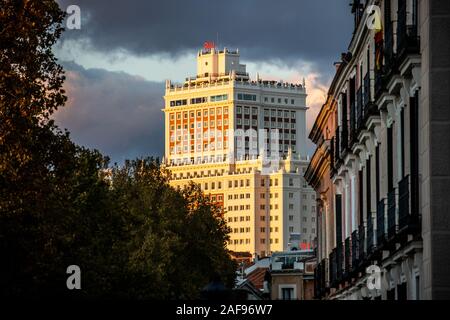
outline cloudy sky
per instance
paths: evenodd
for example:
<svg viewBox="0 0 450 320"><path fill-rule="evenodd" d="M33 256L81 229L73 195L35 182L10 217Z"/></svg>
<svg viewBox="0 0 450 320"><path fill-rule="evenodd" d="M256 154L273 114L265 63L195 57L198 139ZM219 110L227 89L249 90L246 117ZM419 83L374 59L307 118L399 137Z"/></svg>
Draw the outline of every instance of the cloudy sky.
<svg viewBox="0 0 450 320"><path fill-rule="evenodd" d="M164 83L167 78L180 83L185 77L196 75L196 53L207 40L218 42L218 46L240 50L242 63L246 64L251 77L255 77L257 72L264 78L301 83L301 78L306 77L308 95L308 122L310 127L321 105L334 72L333 64L346 49L352 33L352 19L348 0L126 0L57 0L63 10L74 3L81 8L81 30L67 30L54 50L67 72L66 87L69 99L67 105L56 113L55 117L60 126L68 128L76 142L85 146L98 149L119 163L125 159L148 155L161 156L164 148L163 105Z"/></svg>

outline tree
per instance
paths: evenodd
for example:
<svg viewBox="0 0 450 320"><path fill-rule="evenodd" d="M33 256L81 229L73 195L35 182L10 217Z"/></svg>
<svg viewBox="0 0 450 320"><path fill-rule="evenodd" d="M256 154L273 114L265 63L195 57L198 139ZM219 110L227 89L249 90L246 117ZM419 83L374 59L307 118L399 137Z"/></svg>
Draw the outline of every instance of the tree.
<svg viewBox="0 0 450 320"><path fill-rule="evenodd" d="M122 208L121 216L125 217L130 235L127 250L130 254L128 270L132 278L132 295L147 298L185 298L189 299L198 298L202 287L206 285L213 274L218 272L231 288L234 284L236 267L230 258L226 249L229 230L226 226L221 209L210 202L197 186L192 184L184 190L177 190L169 186L169 172L161 168L157 162L150 158L125 163L123 168L114 168L112 176L112 189Z"/></svg>
<svg viewBox="0 0 450 320"><path fill-rule="evenodd" d="M63 89L64 73L50 49L62 33L64 15L54 0L0 0L0 119L0 257L0 296L41 297L49 296L82 298L105 297L150 298L196 298L212 273L219 273L232 286L235 268L225 248L228 232L219 209L209 202L198 187L192 186L183 191L169 187L169 174L153 159L129 161L122 167L108 168L108 160L98 152L75 145L70 139L69 133L59 130L49 116L67 101ZM66 268L74 263L82 269L82 290L73 292L65 288Z"/></svg>

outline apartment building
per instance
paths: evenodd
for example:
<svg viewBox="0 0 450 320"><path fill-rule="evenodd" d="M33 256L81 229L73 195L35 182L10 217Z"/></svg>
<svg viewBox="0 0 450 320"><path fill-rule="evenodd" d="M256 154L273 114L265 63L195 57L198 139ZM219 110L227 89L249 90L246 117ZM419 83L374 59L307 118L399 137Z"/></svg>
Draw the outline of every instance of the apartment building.
<svg viewBox="0 0 450 320"><path fill-rule="evenodd" d="M172 173L172 185L181 188L192 182L200 185L203 191L224 208L226 220L232 232L228 248L235 252L247 252L253 255L266 256L273 252L287 250L290 246L290 234L300 234L302 246L309 249L316 235L315 218L315 191L308 186L303 176L309 163L306 154L306 90L304 84L292 84L279 81L265 81L258 77L251 81L245 65L241 64L239 52L212 48L199 51L197 58L197 76L186 78L185 83L178 85L167 80L165 99L165 163Z"/></svg>
<svg viewBox="0 0 450 320"><path fill-rule="evenodd" d="M391 300L450 299L450 278L445 270L450 261L449 243L450 229L448 188L450 180L450 89L450 2L434 0L404 0L360 1L354 0L352 6L355 22L355 29L348 51L336 65L336 73L326 99L309 137L318 146L304 177L318 192L318 265L316 269L316 294L317 298Z"/></svg>

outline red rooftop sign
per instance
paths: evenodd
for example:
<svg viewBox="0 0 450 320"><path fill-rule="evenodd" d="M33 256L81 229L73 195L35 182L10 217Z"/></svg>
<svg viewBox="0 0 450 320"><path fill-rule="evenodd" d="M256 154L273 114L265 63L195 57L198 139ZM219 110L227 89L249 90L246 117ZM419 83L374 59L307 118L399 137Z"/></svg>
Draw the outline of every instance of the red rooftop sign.
<svg viewBox="0 0 450 320"><path fill-rule="evenodd" d="M206 41L203 46L205 47L203 48L207 50L210 49L208 50L215 48L215 43L210 41Z"/></svg>

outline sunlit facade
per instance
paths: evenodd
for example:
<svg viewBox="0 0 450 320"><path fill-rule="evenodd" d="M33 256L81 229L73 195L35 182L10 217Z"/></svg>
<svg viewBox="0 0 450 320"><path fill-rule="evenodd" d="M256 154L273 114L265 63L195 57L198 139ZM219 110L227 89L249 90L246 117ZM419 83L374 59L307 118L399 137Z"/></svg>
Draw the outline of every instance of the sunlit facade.
<svg viewBox="0 0 450 320"><path fill-rule="evenodd" d="M239 62L239 51L208 49L197 53L197 76L188 78L181 86L166 81L165 108L165 163L172 172L172 185L182 187L192 181L198 184L216 202L223 206L226 220L232 231L228 248L236 252L248 252L254 255L265 256L273 252L289 249L290 234L300 234L304 247L310 247L315 237L315 192L305 184L303 173L307 169L305 116L306 110L306 92L304 84L292 84L275 81L251 80L244 65Z"/></svg>
<svg viewBox="0 0 450 320"><path fill-rule="evenodd" d="M444 126L439 121L448 121L448 112L441 112L449 97L448 87L440 91L443 78L449 79L448 60L438 59L439 55L449 54L449 46L441 47L442 39L450 37L446 28L436 37L430 37L430 26L436 27L448 20L450 10L445 11L441 2L430 0L407 0L359 1L355 0L352 7L355 18L355 31L348 51L336 65L337 71L329 90L327 99L310 134L311 140L318 146L305 177L318 193L318 266L316 270L316 296L320 298L354 300L358 299L381 300L448 299L450 283L446 270L450 257L447 249L449 237L448 212L448 125ZM372 23L374 17L380 17L379 25ZM376 271L376 277L372 277L371 271ZM429 114L435 114L434 121Z"/></svg>

